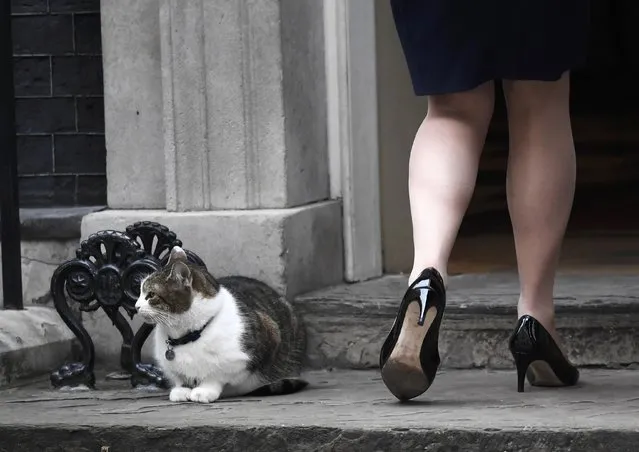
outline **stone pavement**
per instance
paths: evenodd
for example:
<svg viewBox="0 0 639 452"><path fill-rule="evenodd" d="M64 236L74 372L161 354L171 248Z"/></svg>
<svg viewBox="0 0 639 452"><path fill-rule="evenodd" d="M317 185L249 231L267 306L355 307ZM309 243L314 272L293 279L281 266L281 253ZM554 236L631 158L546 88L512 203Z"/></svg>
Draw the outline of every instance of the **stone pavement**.
<svg viewBox="0 0 639 452"><path fill-rule="evenodd" d="M639 445L639 372L631 370L601 370L587 369L582 371L582 383L575 388L545 389L527 387L524 395L515 392L515 373L510 371L462 370L440 372L432 388L417 401L401 404L389 397L376 371L321 371L308 373L310 388L297 394L279 397L230 399L207 405L169 403L166 393L131 390L125 382L110 382L94 392L58 392L51 390L43 379L29 385L0 391L0 451L171 451L413 451L635 451Z"/></svg>

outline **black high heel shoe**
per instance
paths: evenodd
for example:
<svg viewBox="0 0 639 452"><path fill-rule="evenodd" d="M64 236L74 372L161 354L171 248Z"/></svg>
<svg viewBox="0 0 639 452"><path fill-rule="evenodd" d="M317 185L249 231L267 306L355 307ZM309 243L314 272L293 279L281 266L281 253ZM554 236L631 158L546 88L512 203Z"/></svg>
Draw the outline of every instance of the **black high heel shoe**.
<svg viewBox="0 0 639 452"><path fill-rule="evenodd" d="M382 379L392 394L402 401L414 398L425 392L433 382L440 363L438 344L439 331L446 303L446 298L444 282L438 271L433 268L428 268L412 283L403 298L393 326L380 352L380 364Z"/></svg>
<svg viewBox="0 0 639 452"><path fill-rule="evenodd" d="M518 392L524 392L524 384L526 376L532 386L573 386L579 381L579 371L566 359L550 334L536 319L529 315L525 315L520 318L509 342L510 350L516 363L518 384Z"/></svg>

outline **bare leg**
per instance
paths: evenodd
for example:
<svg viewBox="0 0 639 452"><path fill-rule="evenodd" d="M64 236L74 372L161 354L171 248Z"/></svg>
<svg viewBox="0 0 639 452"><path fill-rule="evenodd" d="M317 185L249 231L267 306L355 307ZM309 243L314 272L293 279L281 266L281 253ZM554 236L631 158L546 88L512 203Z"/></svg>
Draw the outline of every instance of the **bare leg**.
<svg viewBox="0 0 639 452"><path fill-rule="evenodd" d="M494 86L491 81L472 90L460 93L431 96L427 115L416 135L411 152L409 174L409 189L414 241L414 261L409 283L416 279L426 267L435 267L447 281L448 260L462 220L473 192L476 180L479 160L492 114L494 103Z"/></svg>
<svg viewBox="0 0 639 452"><path fill-rule="evenodd" d="M530 314L540 322L555 336L553 292L555 276L562 242L573 202L576 173L575 153L569 111L569 75L565 74L558 82L516 81L504 82L510 130L510 148L507 183L508 204L513 228L521 289L518 311L519 316Z"/></svg>
<svg viewBox="0 0 639 452"><path fill-rule="evenodd" d="M494 101L494 86L492 81L467 92L430 96L428 112L416 135L411 153L409 173L409 188L415 255L409 283L413 283L426 268L433 267L441 274L446 285L448 260L463 217L474 190L479 160L492 114ZM442 300L438 295L444 295L444 288L436 277L422 293L423 287L417 287L418 299L403 299L397 320L382 347L380 358L382 379L391 393L400 400L408 400L420 395L431 386L440 362L437 344L432 339L437 337L443 312ZM429 336L432 326L435 334ZM423 304L426 298L431 304ZM431 288L435 293L431 298ZM396 328L401 321L401 328Z"/></svg>

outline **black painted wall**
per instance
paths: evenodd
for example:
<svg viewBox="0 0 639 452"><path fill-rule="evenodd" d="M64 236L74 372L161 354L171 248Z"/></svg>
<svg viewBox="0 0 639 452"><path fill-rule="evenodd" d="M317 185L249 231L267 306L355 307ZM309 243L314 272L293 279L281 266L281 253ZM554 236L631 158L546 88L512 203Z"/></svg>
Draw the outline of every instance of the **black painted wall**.
<svg viewBox="0 0 639 452"><path fill-rule="evenodd" d="M106 205L106 156L104 138L103 84L101 50L99 0L12 0L13 31L18 157L18 169L20 176L20 202L23 207L43 206Z"/></svg>

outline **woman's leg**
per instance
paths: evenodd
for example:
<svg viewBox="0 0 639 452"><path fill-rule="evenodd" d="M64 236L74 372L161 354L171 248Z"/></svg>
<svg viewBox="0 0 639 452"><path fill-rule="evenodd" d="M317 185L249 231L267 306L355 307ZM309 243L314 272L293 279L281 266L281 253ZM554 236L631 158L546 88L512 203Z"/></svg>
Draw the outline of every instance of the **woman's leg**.
<svg viewBox="0 0 639 452"><path fill-rule="evenodd" d="M414 261L409 283L416 279L425 268L436 267L446 282L448 260L462 220L473 192L477 175L478 165L494 106L494 86L491 81L469 91L429 97L428 112L416 135L411 152L409 172L409 190L414 242Z"/></svg>
<svg viewBox="0 0 639 452"><path fill-rule="evenodd" d="M510 148L507 181L508 204L514 234L521 290L518 308L519 316L529 314L541 322L555 336L553 293L555 276L562 242L572 206L576 174L575 153L569 111L569 76L567 72L558 82L525 81L505 81L504 88L507 103L510 132Z"/></svg>
<svg viewBox="0 0 639 452"><path fill-rule="evenodd" d="M409 173L409 188L415 250L414 265L410 278L411 288L404 296L395 322L380 352L381 375L385 385L399 400L408 400L418 396L428 389L433 381L441 361L437 341L445 306L445 289L448 259L461 222L474 189L479 159L493 110L494 89L492 81L466 92L429 97L429 107L427 115L416 135L411 153ZM441 274L443 281L431 270L422 272L432 266Z"/></svg>

